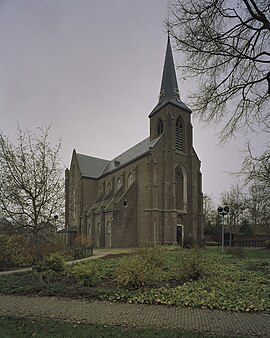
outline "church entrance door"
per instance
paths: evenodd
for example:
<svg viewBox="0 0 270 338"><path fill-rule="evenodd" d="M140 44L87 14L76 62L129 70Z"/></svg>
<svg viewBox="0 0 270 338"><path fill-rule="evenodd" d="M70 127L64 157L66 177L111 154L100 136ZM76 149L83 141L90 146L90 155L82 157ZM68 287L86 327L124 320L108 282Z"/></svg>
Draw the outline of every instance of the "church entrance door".
<svg viewBox="0 0 270 338"><path fill-rule="evenodd" d="M184 244L184 225L180 224L177 224L176 235L177 240L177 244L182 246L183 248Z"/></svg>

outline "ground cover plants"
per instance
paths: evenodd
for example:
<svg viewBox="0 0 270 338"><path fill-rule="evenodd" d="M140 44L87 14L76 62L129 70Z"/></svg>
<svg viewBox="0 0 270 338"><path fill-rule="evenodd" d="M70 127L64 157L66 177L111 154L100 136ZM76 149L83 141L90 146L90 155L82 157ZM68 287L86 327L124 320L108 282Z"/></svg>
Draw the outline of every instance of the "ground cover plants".
<svg viewBox="0 0 270 338"><path fill-rule="evenodd" d="M156 247L157 248L142 248L129 255L109 256L102 259L90 260L71 265L65 265L63 270L61 260L57 257L50 259L51 270L46 271L43 284L38 283L32 272L0 276L0 292L8 294L23 294L54 295L70 297L82 297L88 299L97 299L135 303L161 304L175 306L185 306L236 311L270 311L270 251L259 249L242 250L241 255L227 252L221 255L221 249L188 249ZM54 265L54 260L59 263Z"/></svg>

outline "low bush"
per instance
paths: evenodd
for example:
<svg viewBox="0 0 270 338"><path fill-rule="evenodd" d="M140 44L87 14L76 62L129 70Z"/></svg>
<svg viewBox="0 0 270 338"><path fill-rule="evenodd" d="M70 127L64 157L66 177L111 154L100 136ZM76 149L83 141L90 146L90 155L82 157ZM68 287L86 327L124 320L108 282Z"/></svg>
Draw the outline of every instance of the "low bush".
<svg viewBox="0 0 270 338"><path fill-rule="evenodd" d="M179 263L177 267L178 278L182 281L185 282L191 280L195 281L198 280L203 277L207 274L208 270L205 263L203 259L203 251L198 248L194 248L196 249L191 249L188 251L179 250Z"/></svg>
<svg viewBox="0 0 270 338"><path fill-rule="evenodd" d="M100 279L96 265L94 262L90 262L92 263L74 265L70 268L69 273L71 276L76 278L78 282L79 283L84 286L95 286Z"/></svg>
<svg viewBox="0 0 270 338"><path fill-rule="evenodd" d="M159 281L162 275L162 268L165 266L164 249L157 247L146 247L138 249L136 253L125 258L124 258L116 269L116 281L118 285L136 288L142 287L146 285L154 284Z"/></svg>
<svg viewBox="0 0 270 338"><path fill-rule="evenodd" d="M227 249L226 248L225 253L226 253L231 255L235 257L236 258L237 258L241 259L246 257L245 253L243 248L239 247L232 247Z"/></svg>
<svg viewBox="0 0 270 338"><path fill-rule="evenodd" d="M56 252L57 253L50 254L49 256L45 257L44 264L45 268L46 268L54 272L63 272L65 269L65 260L61 254Z"/></svg>
<svg viewBox="0 0 270 338"><path fill-rule="evenodd" d="M266 248L269 249L270 249L270 240L266 240L265 243Z"/></svg>
<svg viewBox="0 0 270 338"><path fill-rule="evenodd" d="M116 270L116 281L118 285L122 286L126 286L136 288L141 287L149 283L151 279L151 275L149 269L149 268L143 258L137 255L132 255L122 260L122 261Z"/></svg>
<svg viewBox="0 0 270 338"><path fill-rule="evenodd" d="M147 264L154 267L162 268L165 264L165 259L164 254L166 250L166 247L157 246L153 247L149 247L145 246L138 249L137 249L136 253L139 257L143 258L141 259L147 263L145 264Z"/></svg>
<svg viewBox="0 0 270 338"><path fill-rule="evenodd" d="M32 257L32 253L28 243L24 236L18 235L0 235L0 270L4 270L6 269L22 267L31 265Z"/></svg>

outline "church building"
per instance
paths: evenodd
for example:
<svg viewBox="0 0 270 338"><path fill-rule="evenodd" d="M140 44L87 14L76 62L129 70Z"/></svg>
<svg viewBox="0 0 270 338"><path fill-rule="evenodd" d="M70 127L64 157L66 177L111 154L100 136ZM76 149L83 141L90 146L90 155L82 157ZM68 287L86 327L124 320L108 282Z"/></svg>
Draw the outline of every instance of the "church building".
<svg viewBox="0 0 270 338"><path fill-rule="evenodd" d="M66 185L65 190L66 204L65 208L66 218L66 230L75 231L82 244L87 243L97 248L134 247L149 244L155 245L188 244L199 242L203 236L203 231L201 223L202 207L202 177L200 169L200 161L193 147L193 134L191 120L191 111L180 99L170 40L168 37L159 101L149 115L150 123L150 136L110 161L78 153L73 151L70 169L66 169L65 175Z"/></svg>

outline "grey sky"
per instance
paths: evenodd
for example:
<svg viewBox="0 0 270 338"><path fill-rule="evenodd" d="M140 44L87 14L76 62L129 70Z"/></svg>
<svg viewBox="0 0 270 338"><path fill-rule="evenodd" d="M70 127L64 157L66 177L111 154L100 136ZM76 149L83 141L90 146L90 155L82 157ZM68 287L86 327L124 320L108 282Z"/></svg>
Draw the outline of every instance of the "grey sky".
<svg viewBox="0 0 270 338"><path fill-rule="evenodd" d="M166 46L166 31L163 21L167 13L167 0L0 0L0 129L14 141L17 123L23 128L27 127L31 129L52 124L51 141L55 142L60 135L63 139L62 155L65 166L69 166L72 151L75 147L77 152L106 159L111 159L148 136L149 126L148 115L156 104L159 91ZM233 180L225 171L235 171L240 168L243 154L239 152L245 142L242 136L220 148L214 127L206 128L193 119L194 146L202 163L204 193L211 194L217 198L222 190L228 189ZM187 97L188 90L192 90L177 72L181 99L188 104ZM179 55L174 54L174 60L180 63ZM258 147L261 141L254 136Z"/></svg>

